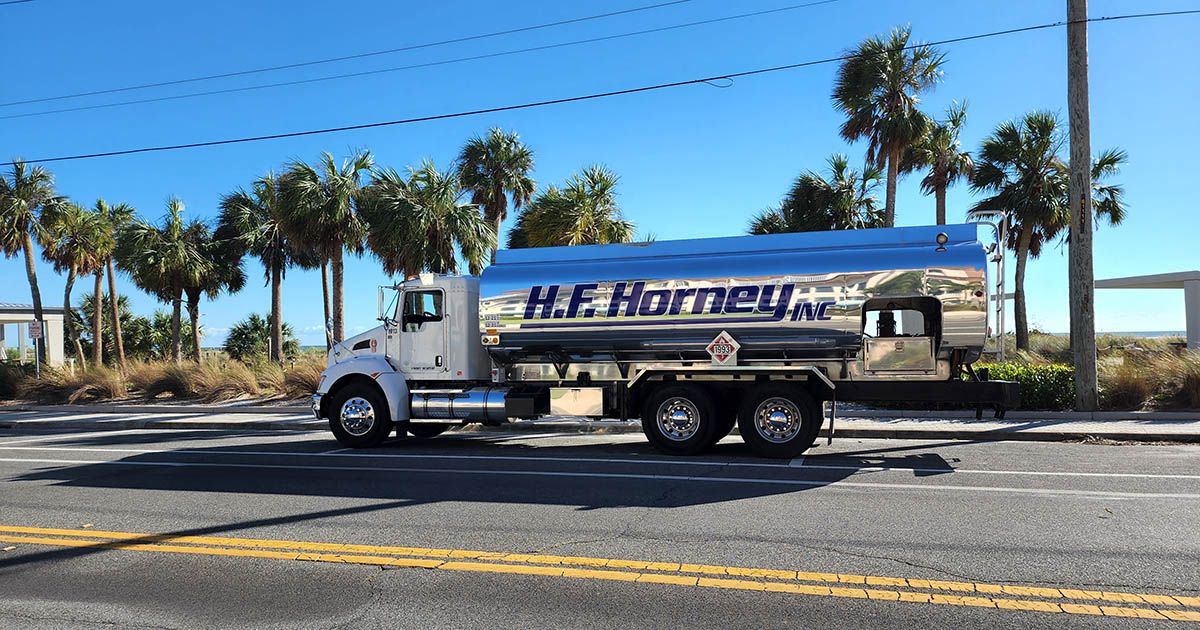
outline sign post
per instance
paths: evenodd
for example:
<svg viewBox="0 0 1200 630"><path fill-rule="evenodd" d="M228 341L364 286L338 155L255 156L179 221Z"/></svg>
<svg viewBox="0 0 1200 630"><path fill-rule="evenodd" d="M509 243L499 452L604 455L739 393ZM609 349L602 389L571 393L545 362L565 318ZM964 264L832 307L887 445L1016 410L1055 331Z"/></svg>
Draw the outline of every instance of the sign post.
<svg viewBox="0 0 1200 630"><path fill-rule="evenodd" d="M29 336L35 343L35 377L40 378L40 349L42 345L43 329L42 322L38 320L29 322L28 329Z"/></svg>

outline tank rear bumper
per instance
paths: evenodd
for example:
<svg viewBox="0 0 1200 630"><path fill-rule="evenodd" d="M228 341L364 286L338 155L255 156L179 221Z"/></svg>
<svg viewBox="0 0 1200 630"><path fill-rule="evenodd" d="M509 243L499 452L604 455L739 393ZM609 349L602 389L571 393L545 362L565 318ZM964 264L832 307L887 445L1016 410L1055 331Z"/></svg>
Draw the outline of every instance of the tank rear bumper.
<svg viewBox="0 0 1200 630"><path fill-rule="evenodd" d="M840 381L836 382L836 393L838 401L861 402L933 402L960 403L970 406L993 406L1005 409L1014 409L1020 405L1020 393L1018 383L1007 381L964 381L955 379L946 381L864 382Z"/></svg>

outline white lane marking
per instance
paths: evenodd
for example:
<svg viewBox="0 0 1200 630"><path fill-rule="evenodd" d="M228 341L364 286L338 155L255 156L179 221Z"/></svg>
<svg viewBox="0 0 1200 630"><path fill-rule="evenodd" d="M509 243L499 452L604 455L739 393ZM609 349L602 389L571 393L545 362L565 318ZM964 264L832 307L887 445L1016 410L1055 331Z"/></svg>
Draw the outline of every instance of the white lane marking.
<svg viewBox="0 0 1200 630"><path fill-rule="evenodd" d="M947 468L916 468L900 466L846 466L813 464L806 462L800 467L791 462L786 464L774 463L705 461L685 459L667 460L624 458L560 457L528 455L524 456L427 454L369 453L345 449L322 452L255 451L190 449L147 449L35 446L9 447L0 443L0 450L66 451L130 453L137 454L237 455L252 456L342 457L380 459L401 459L405 460L434 459L461 460L575 462L691 466L767 468L801 468L805 470L827 470L857 472L880 472L893 471L932 474L986 474L1028 476L1081 477L1200 480L1200 475L1175 474L1002 470L959 469Z"/></svg>
<svg viewBox="0 0 1200 630"><path fill-rule="evenodd" d="M76 438L94 435L96 433L101 433L105 435L120 434L139 431L145 431L141 429L126 429L122 430L111 430L62 433L57 433L0 442L0 446L12 444L18 444L68 438Z"/></svg>
<svg viewBox="0 0 1200 630"><path fill-rule="evenodd" d="M789 462L788 466L792 468L800 468L804 466L805 456L802 455L793 459Z"/></svg>
<svg viewBox="0 0 1200 630"><path fill-rule="evenodd" d="M264 464L107 460L77 460L0 458L0 462L90 465L115 465L214 468L224 468L362 472L397 472L423 474L460 474L472 476L486 475L656 480L819 487L912 490L933 490L1094 497L1114 499L1173 499L1200 500L1200 494L1112 492L1108 491L922 484L880 483L729 477L710 477L686 475L669 475L559 471L518 471L487 469L425 468L364 466L316 466Z"/></svg>

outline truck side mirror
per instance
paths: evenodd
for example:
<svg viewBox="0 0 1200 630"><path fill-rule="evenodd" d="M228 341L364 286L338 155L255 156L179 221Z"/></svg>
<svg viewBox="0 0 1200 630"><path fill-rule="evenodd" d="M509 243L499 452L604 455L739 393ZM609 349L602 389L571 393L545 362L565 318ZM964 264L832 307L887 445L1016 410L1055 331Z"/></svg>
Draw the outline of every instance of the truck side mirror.
<svg viewBox="0 0 1200 630"><path fill-rule="evenodd" d="M383 288L379 286L378 290L377 309L377 320L384 321L384 316L383 312L384 304Z"/></svg>

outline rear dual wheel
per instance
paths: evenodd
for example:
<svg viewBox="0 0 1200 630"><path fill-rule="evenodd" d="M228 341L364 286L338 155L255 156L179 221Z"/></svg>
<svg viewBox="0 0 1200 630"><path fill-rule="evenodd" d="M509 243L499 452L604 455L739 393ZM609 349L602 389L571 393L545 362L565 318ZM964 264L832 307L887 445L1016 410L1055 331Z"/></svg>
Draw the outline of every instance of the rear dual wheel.
<svg viewBox="0 0 1200 630"><path fill-rule="evenodd" d="M748 446L759 456L774 458L792 458L798 456L814 444L824 417L820 406L811 395L800 386L784 383L765 383L754 388L743 401L738 412L739 433Z"/></svg>
<svg viewBox="0 0 1200 630"><path fill-rule="evenodd" d="M689 455L696 454L710 447L715 441L712 437L718 433L718 407L704 389L693 385L667 385L652 392L646 400L642 411L642 429L649 441L657 450L678 455Z"/></svg>

